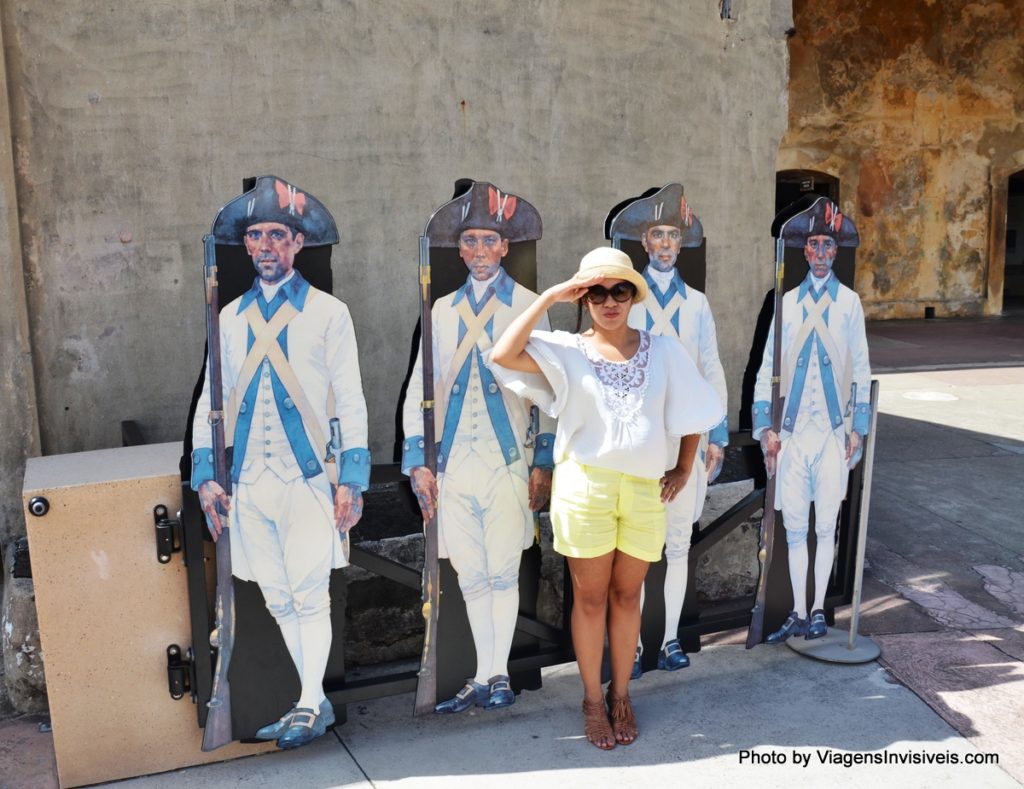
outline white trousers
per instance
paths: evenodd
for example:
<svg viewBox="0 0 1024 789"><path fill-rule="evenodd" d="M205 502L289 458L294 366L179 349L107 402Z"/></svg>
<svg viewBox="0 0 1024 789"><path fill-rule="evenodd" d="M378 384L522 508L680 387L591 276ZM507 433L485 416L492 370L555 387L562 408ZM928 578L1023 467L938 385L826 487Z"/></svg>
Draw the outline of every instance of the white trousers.
<svg viewBox="0 0 1024 789"><path fill-rule="evenodd" d="M700 517L704 506L707 489L707 473L698 453L686 484L673 500L666 504L667 524L665 553L667 561L686 559L690 551L692 535L692 526Z"/></svg>
<svg viewBox="0 0 1024 789"><path fill-rule="evenodd" d="M286 484L269 471L264 471L253 484L235 484L230 531L233 565L245 573L233 572L237 577L258 582L271 613L278 619L295 615L308 616L330 611L329 586L331 568L336 567L334 518L329 484L324 473L311 480L300 477Z"/></svg>
<svg viewBox="0 0 1024 789"><path fill-rule="evenodd" d="M842 502L845 497L849 471L846 464L844 441L837 432L813 422L808 422L784 440L778 459L777 508L782 510L788 543L791 547L804 543L807 539L810 504L814 501L816 514L815 531L819 537L832 535Z"/></svg>
<svg viewBox="0 0 1024 789"><path fill-rule="evenodd" d="M527 478L520 471L525 468L525 462L492 470L486 467L472 451L458 451L457 447L439 481L438 524L445 551L458 575L459 585L465 599L469 601L492 589L496 591L517 588L520 559L524 546L523 528L524 518L529 518Z"/></svg>

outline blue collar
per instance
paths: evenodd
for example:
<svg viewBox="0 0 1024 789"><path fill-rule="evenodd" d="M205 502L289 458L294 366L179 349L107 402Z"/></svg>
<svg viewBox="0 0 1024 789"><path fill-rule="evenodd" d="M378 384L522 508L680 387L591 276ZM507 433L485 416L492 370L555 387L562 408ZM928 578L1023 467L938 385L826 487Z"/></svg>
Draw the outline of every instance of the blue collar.
<svg viewBox="0 0 1024 789"><path fill-rule="evenodd" d="M687 291L685 283L679 274L678 269L674 269L673 276L669 289L665 292L664 296L666 300L672 296L672 285L674 285L678 293L685 299L687 296ZM642 273L648 285L650 290L661 301L659 289L653 276L649 273L652 267L649 262Z"/></svg>
<svg viewBox="0 0 1024 789"><path fill-rule="evenodd" d="M828 291L833 302L838 295L839 282L834 273L830 271L829 275L825 282L825 287ZM809 291L813 294L812 277L809 270L807 277L800 283L797 301L802 301ZM816 302L819 298L815 293L812 297Z"/></svg>
<svg viewBox="0 0 1024 789"><path fill-rule="evenodd" d="M290 280L280 287L278 294L283 294L293 305L298 311L302 310L309 290L311 286L301 275L297 270ZM242 297L237 311L240 315L256 298L263 299L263 295L259 277L254 280L252 287Z"/></svg>
<svg viewBox="0 0 1024 789"><path fill-rule="evenodd" d="M488 286L488 291L492 290L497 298L506 305L511 306L515 282L507 273L502 266L498 275L492 284ZM472 276L468 276L464 286L456 291L453 301L453 306L458 304L464 297L469 296L471 305L478 309L473 294ZM487 301L486 290L481 305Z"/></svg>

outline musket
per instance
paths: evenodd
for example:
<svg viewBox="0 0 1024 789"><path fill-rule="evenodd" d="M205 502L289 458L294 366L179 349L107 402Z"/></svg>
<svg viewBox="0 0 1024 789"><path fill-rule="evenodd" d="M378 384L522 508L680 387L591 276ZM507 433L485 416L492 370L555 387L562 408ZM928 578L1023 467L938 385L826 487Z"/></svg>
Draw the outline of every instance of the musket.
<svg viewBox="0 0 1024 789"><path fill-rule="evenodd" d="M216 540L216 571L215 628L210 637L211 646L216 650L216 664L202 745L202 751L212 751L233 741L230 688L228 676L234 637L234 607L229 534L225 528ZM224 417L219 322L219 306L215 235L209 234L203 237L208 353L207 373L210 395L210 410L208 418L211 429L215 481L230 495L231 483L227 460Z"/></svg>
<svg viewBox="0 0 1024 789"><path fill-rule="evenodd" d="M777 483L778 459L776 454L774 472L766 481L764 505L760 528L758 557L759 565L759 575L745 647L750 649L763 641L767 578L772 559L775 527L775 495ZM775 280L773 327L774 336L771 387L771 429L778 435L781 430L783 403L780 388L782 343L782 317L784 258L784 241L781 228L776 243Z"/></svg>
<svg viewBox="0 0 1024 789"><path fill-rule="evenodd" d="M424 522L424 559L421 590L422 610L425 629L415 697L414 716L433 713L436 702L437 664L436 638L439 607L439 581L437 515L436 501L433 517ZM428 235L419 237L419 267L421 322L421 348L423 391L421 407L423 420L424 461L427 468L436 476L437 467L436 456L434 411L434 363L432 347L430 243Z"/></svg>

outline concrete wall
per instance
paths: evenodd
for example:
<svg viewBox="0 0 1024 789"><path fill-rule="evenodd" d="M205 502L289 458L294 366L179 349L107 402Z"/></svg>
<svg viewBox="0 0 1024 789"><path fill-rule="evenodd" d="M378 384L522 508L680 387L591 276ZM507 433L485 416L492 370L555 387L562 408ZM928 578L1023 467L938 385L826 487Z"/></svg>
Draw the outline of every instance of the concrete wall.
<svg viewBox="0 0 1024 789"><path fill-rule="evenodd" d="M42 451L47 454L118 445L120 419L138 419L149 441L180 438L203 343L200 239L221 204L238 194L243 175L275 172L322 198L338 219L345 245L337 252L336 293L353 307L376 454L390 457L393 414L416 312L415 264L418 235L433 208L450 198L453 179L467 175L492 181L533 201L544 217L546 236L539 246L541 286L571 274L582 252L602 242L603 215L618 199L673 179L682 179L709 237L709 288L731 383L737 388L751 320L768 286L769 228L775 155L785 124L788 2L733 2L734 20L721 20L715 0L651 7L612 0L435 4L411 0L382 6L370 2L298 3L193 0L102 6L80 0L55 6L2 2L31 337L36 363ZM569 310L554 319L567 326Z"/></svg>
<svg viewBox="0 0 1024 789"><path fill-rule="evenodd" d="M840 178L842 209L857 221L862 243L858 258L857 285L869 317L923 317L925 306L934 306L937 315L999 314L1002 304L1007 178L1024 164L1024 5L1016 0L945 0L941 2L893 3L886 0L794 0L793 11L796 33L791 40L790 121L779 155L779 169L814 169Z"/></svg>

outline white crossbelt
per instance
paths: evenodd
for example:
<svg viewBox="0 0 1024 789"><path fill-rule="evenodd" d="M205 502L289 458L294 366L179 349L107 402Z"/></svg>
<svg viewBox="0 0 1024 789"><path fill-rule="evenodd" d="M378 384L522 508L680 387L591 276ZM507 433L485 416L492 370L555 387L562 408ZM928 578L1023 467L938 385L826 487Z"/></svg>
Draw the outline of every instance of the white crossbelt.
<svg viewBox="0 0 1024 789"><path fill-rule="evenodd" d="M240 407L239 398L264 360L269 362L296 408L314 443L313 449L315 453L326 447L325 436L321 425L277 339L288 324L299 313L291 302L287 301L277 309L269 322L264 319L257 303L253 302L243 313L254 336L254 341L245 358L234 389L230 392L227 412L225 416L226 440L229 446L233 443L235 424ZM331 485L337 485L339 470L334 463L324 463ZM333 409L333 386L328 393L328 416ZM306 306L317 292L310 288L306 297Z"/></svg>
<svg viewBox="0 0 1024 789"><path fill-rule="evenodd" d="M845 354L841 354L824 318L825 311L833 302L827 289L816 303L805 296L804 303L798 303L798 307L803 306L808 312L794 341L791 345L785 359L782 391L787 400L790 395L794 376L794 366L791 359L798 355L812 332L816 332L818 340L824 348L827 357L832 361L833 371L841 370L840 386L838 393L840 397L850 390L852 378L851 360L849 350Z"/></svg>
<svg viewBox="0 0 1024 789"><path fill-rule="evenodd" d="M656 298L649 299L646 306L654 322L649 330L653 335L671 335L675 333L671 324L672 317L680 310L684 302L682 295L677 290L665 308L661 307Z"/></svg>
<svg viewBox="0 0 1024 789"><path fill-rule="evenodd" d="M437 405L435 409L435 429L437 437L442 434L444 417L447 409L447 401L450 383L454 381L473 348L478 346L482 352L490 348L493 340L484 332L486 325L500 308L501 302L493 295L478 315L473 313L467 299L463 299L455 309L466 327L466 333L458 346L450 364L447 377L442 381L440 391L436 393Z"/></svg>

